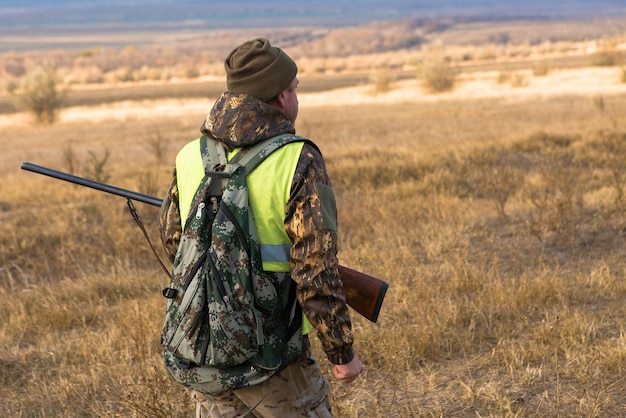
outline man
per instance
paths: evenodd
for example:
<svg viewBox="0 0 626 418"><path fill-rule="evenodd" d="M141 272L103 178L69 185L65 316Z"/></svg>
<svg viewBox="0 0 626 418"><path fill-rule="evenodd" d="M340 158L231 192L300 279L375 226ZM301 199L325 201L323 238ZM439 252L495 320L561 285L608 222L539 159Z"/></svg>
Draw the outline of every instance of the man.
<svg viewBox="0 0 626 418"><path fill-rule="evenodd" d="M286 145L272 154L248 176L250 201L262 246L273 256L263 257L263 269L269 272L284 271L294 282L297 302L306 318L298 337L302 347L299 354L263 383L217 394L193 393L197 403L197 418L245 416L250 413L258 417L332 417L328 396L330 388L317 363L310 355L310 345L307 333L307 319L317 332L327 357L334 365L335 379L348 384L361 373L363 366L354 352L350 318L337 268L337 223L335 202L323 159L317 148L310 143L296 142ZM284 51L271 45L267 39L256 39L244 43L232 51L225 60L228 90L217 100L201 128L202 133L223 143L228 151L245 148L283 133L295 133L295 123L298 113L297 83L297 65ZM183 159L179 153L173 181L161 213L161 230L163 243L171 258L175 256L181 232L181 220L186 219L193 193L202 176L202 167L191 169L178 161Z"/></svg>

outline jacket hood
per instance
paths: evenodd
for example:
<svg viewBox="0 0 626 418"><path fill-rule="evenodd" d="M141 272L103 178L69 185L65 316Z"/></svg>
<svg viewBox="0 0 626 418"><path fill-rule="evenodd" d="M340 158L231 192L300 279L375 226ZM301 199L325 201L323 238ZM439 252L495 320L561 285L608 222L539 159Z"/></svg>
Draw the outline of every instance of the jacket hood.
<svg viewBox="0 0 626 418"><path fill-rule="evenodd" d="M237 94L225 91L216 102L201 127L201 132L205 135L212 136L230 148L235 148L251 146L259 142L283 133L295 133L295 126L279 109L246 94Z"/></svg>

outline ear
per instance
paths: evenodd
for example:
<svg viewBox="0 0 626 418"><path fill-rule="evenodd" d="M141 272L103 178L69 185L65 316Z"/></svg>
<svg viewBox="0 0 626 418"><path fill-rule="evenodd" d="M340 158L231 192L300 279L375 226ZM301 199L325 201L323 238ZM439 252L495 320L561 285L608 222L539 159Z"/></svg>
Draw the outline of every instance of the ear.
<svg viewBox="0 0 626 418"><path fill-rule="evenodd" d="M281 110L281 111L285 111L286 99L286 90L283 90L274 100L275 106Z"/></svg>

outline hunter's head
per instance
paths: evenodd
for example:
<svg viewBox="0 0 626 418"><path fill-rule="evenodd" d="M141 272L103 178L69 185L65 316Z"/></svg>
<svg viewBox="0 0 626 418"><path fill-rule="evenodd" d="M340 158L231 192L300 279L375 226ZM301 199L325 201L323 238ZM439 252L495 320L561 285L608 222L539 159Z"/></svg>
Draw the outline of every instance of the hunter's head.
<svg viewBox="0 0 626 418"><path fill-rule="evenodd" d="M270 45L269 40L262 38L258 38L244 43L233 50L225 60L225 67L227 75L227 88L230 92L250 95L264 102L269 102L286 89L296 76L297 72L297 67L294 61L281 49Z"/></svg>

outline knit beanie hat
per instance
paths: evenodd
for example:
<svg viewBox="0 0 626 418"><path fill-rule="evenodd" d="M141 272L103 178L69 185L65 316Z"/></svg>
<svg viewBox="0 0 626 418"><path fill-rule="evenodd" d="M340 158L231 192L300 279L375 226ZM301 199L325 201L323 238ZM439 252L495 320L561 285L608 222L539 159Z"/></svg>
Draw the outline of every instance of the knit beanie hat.
<svg viewBox="0 0 626 418"><path fill-rule="evenodd" d="M266 102L274 98L287 88L297 74L297 67L294 61L283 51L279 48L271 46L269 41L263 38L259 38L244 43L232 51L225 60L225 67L227 75L227 89L231 92L241 94L248 94L262 101Z"/></svg>

